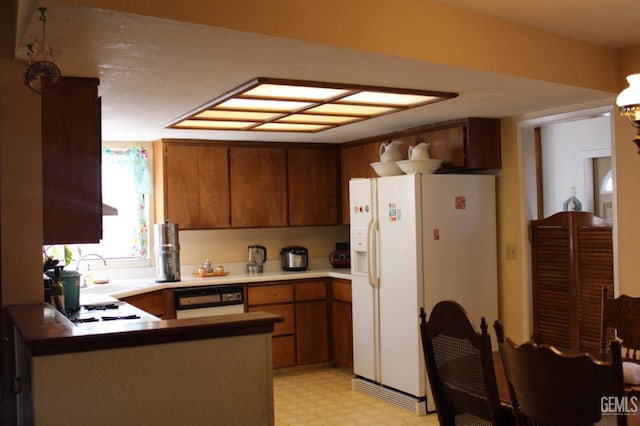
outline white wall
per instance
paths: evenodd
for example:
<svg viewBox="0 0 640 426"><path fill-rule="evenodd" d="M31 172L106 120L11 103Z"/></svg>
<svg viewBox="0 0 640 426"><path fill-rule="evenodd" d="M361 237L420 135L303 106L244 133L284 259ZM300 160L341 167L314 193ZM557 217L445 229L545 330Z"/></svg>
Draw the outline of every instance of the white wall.
<svg viewBox="0 0 640 426"><path fill-rule="evenodd" d="M563 203L570 195L571 188L575 186L575 196L582 202L583 210L592 210L592 197L589 192L592 188L586 188L585 181L588 181L589 173L588 164L591 158L611 153L611 118L607 115L565 122L547 124L541 127L543 176L544 196L543 194L544 216L546 217L563 210Z"/></svg>

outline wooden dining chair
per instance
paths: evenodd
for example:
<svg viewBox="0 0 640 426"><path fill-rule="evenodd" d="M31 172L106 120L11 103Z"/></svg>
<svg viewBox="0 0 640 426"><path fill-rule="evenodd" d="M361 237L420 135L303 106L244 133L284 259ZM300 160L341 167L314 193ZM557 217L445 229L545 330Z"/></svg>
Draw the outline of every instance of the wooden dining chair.
<svg viewBox="0 0 640 426"><path fill-rule="evenodd" d="M504 336L502 324L497 320L495 326L499 348L505 371L517 424L531 426L539 425L552 426L581 425L592 425L598 422L621 425L627 425L627 413L603 413L602 409L620 409L624 403L624 387L622 373L621 349L619 341L611 341L611 362L595 360L589 353L565 353L550 345L539 345L529 342L518 345Z"/></svg>
<svg viewBox="0 0 640 426"><path fill-rule="evenodd" d="M610 298L608 287L604 286L602 289L602 299L600 351L604 359L608 359L608 352L609 342L615 337L621 342L623 349L623 361L630 361L640 363L640 298L621 295L616 298Z"/></svg>
<svg viewBox="0 0 640 426"><path fill-rule="evenodd" d="M424 308L420 308L422 345L429 379L440 424L445 426L454 425L513 425L514 421L510 407L501 405L496 381L490 337L487 331L487 324L484 318L481 319L481 333L477 332L463 307L453 301L440 301L433 309L427 322Z"/></svg>

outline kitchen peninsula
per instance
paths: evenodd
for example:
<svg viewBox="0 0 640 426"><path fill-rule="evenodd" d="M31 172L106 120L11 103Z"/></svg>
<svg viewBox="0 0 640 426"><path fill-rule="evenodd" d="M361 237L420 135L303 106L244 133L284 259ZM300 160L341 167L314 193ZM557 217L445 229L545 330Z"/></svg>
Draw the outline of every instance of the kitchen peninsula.
<svg viewBox="0 0 640 426"><path fill-rule="evenodd" d="M140 311L140 319L131 321L108 321L75 325L49 304L8 306L7 311L14 326L17 358L17 375L12 387L17 394L19 424L147 424L164 425L187 424L243 424L268 425L274 423L272 382L271 335L275 323L283 320L278 316L262 312L193 319L159 320ZM127 306L128 313L137 308Z"/></svg>
<svg viewBox="0 0 640 426"><path fill-rule="evenodd" d="M330 335L328 324L351 330L350 321L326 317L318 322L317 307L323 313L336 312L329 310L332 280L349 282L349 271L329 268L312 261L312 267L302 272L283 272L274 265L262 274L249 275L243 272L241 265L225 265L229 276L200 278L194 275L195 266L182 266L182 282L156 283L153 277L140 272L128 279L114 272L108 284L96 285L81 290L81 305L108 303L118 306L116 310L103 311L94 316L138 317L130 320L73 323L48 304L18 305L7 307L9 316L15 325L18 357L17 379L15 385L22 417L36 424L64 424L70 419L59 416L61 412L73 413L73 422L89 423L97 419L129 424L133 421L144 424L261 424L273 424L272 366L278 366L277 358L289 342L298 342L299 348L292 347L287 358L299 363L317 362L317 324L323 325L326 337ZM251 295L247 300L247 313L187 319L161 319L145 308L136 307L134 302L151 294L168 292L187 287L225 285L243 283L246 295L254 286L275 291L290 286L297 294L291 302L271 302L252 306ZM291 333L279 330L292 320L277 309L295 309L297 319L305 319ZM305 289L317 290L319 283L326 284L324 299L302 298ZM336 361L341 362L336 343L331 344L325 339L322 361L327 361L332 345ZM305 346L302 334L308 331L316 336L312 345ZM336 338L345 338L336 332Z"/></svg>

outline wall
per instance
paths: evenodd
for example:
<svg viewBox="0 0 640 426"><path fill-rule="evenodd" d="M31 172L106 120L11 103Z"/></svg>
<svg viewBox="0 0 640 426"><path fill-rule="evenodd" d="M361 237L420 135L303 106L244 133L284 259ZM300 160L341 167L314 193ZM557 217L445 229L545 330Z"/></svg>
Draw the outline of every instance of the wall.
<svg viewBox="0 0 640 426"><path fill-rule="evenodd" d="M334 250L336 242L349 241L349 226L328 226L326 227L270 228L252 229L222 230L181 231L179 235L181 248L181 262L187 264L199 264L207 257L214 263L247 262L247 246L253 244L265 245L267 249L267 260L280 260L279 253L281 248L290 245L301 245L308 249L310 258L328 258L329 254Z"/></svg>
<svg viewBox="0 0 640 426"><path fill-rule="evenodd" d="M541 127L543 182L543 192L544 218L563 210L563 203L570 195L571 188L575 187L575 195L582 204L582 210L594 212L593 207L593 197L589 192L593 187L586 188L586 172L585 163L587 157L598 156L605 156L604 151L611 153L611 119L609 115L572 121L548 124Z"/></svg>
<svg viewBox="0 0 640 426"><path fill-rule="evenodd" d="M42 187L40 133L40 97L26 89L22 82L24 65L0 56L0 140L0 164L2 247L2 280L3 304L12 304L40 300L42 296L42 286L34 283L42 283L42 264L41 260L42 232Z"/></svg>
<svg viewBox="0 0 640 426"><path fill-rule="evenodd" d="M529 308L526 302L529 290L527 275L526 230L525 209L524 172L519 134L518 120L514 118L506 118L501 121L502 168L497 178L498 264L499 294L499 318L504 326L506 335L517 341L527 340L529 336ZM505 248L507 244L515 245L517 254L515 259L506 259Z"/></svg>
<svg viewBox="0 0 640 426"><path fill-rule="evenodd" d="M33 357L33 375L34 425L98 424L145 425L205 425L209 424L264 425L274 424L271 334L257 334L216 339L199 340L96 351Z"/></svg>

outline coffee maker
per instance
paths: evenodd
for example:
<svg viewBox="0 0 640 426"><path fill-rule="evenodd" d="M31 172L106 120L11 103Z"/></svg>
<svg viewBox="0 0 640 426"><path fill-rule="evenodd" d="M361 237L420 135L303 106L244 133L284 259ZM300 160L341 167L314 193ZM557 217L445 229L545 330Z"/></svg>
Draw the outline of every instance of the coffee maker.
<svg viewBox="0 0 640 426"><path fill-rule="evenodd" d="M255 244L248 246L248 253L247 274L253 274L262 273L264 264L267 258L267 250L264 246Z"/></svg>

